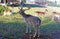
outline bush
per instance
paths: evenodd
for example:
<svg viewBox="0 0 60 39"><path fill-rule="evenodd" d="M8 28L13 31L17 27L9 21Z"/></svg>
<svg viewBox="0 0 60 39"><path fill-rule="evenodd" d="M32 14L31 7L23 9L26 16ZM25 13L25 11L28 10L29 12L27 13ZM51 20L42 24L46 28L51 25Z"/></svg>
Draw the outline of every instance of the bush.
<svg viewBox="0 0 60 39"><path fill-rule="evenodd" d="M9 8L7 7L3 7L5 6L0 5L0 15L3 15L4 11L5 10L9 10Z"/></svg>

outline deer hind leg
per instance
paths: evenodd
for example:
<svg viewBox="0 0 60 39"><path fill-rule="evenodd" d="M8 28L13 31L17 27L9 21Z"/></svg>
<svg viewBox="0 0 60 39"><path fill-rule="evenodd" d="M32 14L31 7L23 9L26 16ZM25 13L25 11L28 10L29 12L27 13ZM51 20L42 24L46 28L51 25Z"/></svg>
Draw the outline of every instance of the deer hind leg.
<svg viewBox="0 0 60 39"><path fill-rule="evenodd" d="M33 36L33 37L37 36L38 38L40 35L40 31L39 27L36 27L34 30L35 32Z"/></svg>
<svg viewBox="0 0 60 39"><path fill-rule="evenodd" d="M38 30L36 26L34 26L34 33L33 37L37 37L36 36L38 32Z"/></svg>
<svg viewBox="0 0 60 39"><path fill-rule="evenodd" d="M34 27L34 31L35 31L33 38L34 37L37 35L38 38L40 35L40 27L38 22Z"/></svg>

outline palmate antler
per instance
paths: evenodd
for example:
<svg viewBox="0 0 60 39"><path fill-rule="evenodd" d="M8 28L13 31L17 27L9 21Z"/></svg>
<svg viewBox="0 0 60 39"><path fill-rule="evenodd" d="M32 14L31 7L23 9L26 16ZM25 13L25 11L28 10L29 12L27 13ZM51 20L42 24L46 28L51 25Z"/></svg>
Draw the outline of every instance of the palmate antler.
<svg viewBox="0 0 60 39"><path fill-rule="evenodd" d="M31 9L31 7L29 5L26 10L25 8L24 11Z"/></svg>
<svg viewBox="0 0 60 39"><path fill-rule="evenodd" d="M27 10L31 9L30 5L29 7L28 5L27 9L23 9L23 6L19 7L18 8L18 9L26 11Z"/></svg>

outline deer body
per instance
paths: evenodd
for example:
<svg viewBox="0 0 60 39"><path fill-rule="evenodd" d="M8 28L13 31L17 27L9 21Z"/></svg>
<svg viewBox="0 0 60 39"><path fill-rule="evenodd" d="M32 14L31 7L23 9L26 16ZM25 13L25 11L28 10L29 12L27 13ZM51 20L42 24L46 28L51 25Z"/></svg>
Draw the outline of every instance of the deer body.
<svg viewBox="0 0 60 39"><path fill-rule="evenodd" d="M27 25L26 28L26 33L28 33L28 28L30 30L29 33L31 33L31 28L28 27L33 26L35 33L34 31L34 36L32 37L35 37L37 33L39 35L40 34L39 29L41 22L41 20L37 17L30 15L24 13L25 10L21 9L19 12L23 17L25 20Z"/></svg>

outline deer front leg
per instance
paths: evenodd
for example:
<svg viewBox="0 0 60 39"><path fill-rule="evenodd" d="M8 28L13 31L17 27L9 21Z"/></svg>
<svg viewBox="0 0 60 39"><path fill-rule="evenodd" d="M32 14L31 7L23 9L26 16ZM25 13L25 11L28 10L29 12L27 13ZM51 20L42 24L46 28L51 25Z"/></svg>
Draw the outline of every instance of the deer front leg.
<svg viewBox="0 0 60 39"><path fill-rule="evenodd" d="M37 33L37 29L35 27L34 32L35 30L33 37L36 37Z"/></svg>
<svg viewBox="0 0 60 39"><path fill-rule="evenodd" d="M39 38L40 34L40 26L38 26L38 32L37 30L38 34L37 32Z"/></svg>
<svg viewBox="0 0 60 39"><path fill-rule="evenodd" d="M32 33L32 24L30 24L29 27L29 33Z"/></svg>
<svg viewBox="0 0 60 39"><path fill-rule="evenodd" d="M27 23L26 29L26 33L28 33L29 28Z"/></svg>
<svg viewBox="0 0 60 39"><path fill-rule="evenodd" d="M31 26L33 25L27 24L26 29L26 33L31 33Z"/></svg>

